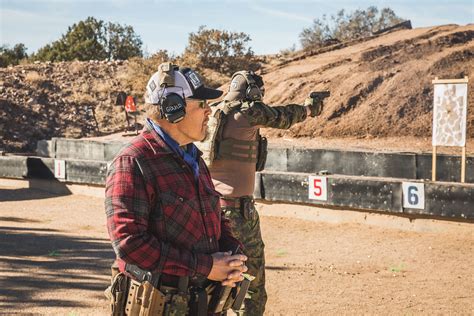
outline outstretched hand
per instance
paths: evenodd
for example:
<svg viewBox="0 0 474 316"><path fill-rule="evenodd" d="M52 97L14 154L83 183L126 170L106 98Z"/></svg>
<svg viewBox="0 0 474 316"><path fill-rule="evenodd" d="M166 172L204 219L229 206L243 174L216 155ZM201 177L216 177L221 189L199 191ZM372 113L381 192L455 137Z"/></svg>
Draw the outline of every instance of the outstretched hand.
<svg viewBox="0 0 474 316"><path fill-rule="evenodd" d="M323 101L321 98L317 97L308 97L305 101L304 105L307 106L307 107L309 111L308 115L312 117L319 116L321 113L323 109Z"/></svg>

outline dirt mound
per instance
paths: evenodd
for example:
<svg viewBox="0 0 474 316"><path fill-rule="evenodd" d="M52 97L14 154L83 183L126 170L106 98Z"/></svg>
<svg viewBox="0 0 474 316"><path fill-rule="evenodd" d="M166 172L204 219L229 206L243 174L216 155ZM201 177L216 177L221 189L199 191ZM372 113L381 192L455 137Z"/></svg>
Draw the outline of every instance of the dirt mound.
<svg viewBox="0 0 474 316"><path fill-rule="evenodd" d="M333 138L346 137L366 138L415 136L426 138L431 137L433 86L431 82L434 78L457 78L470 77L468 121L468 138L474 138L474 91L472 84L474 77L474 24L465 26L449 25L409 30L400 30L350 42L339 43L308 52L299 51L289 56L268 55L260 57L264 67L262 71L266 85L265 101L270 104L301 103L311 91L330 90L331 94L321 117L301 123L286 131L268 129L263 133L275 140L279 137L292 138L324 136ZM15 151L33 151L37 140L55 137L88 137L105 135L124 130L126 126L125 115L122 107L115 106L116 91L126 90L129 71L127 62L92 62L48 63L15 66L0 70L0 150ZM209 69L201 72L212 81L220 83L228 82L230 78Z"/></svg>
<svg viewBox="0 0 474 316"><path fill-rule="evenodd" d="M378 137L409 136L431 137L433 90L432 80L436 77L443 78L461 78L465 76L474 77L474 25L461 26L447 25L437 27L397 31L348 46L318 54L310 53L308 57L300 56L265 70L266 94L265 101L271 104L284 104L292 102L302 102L311 91L320 90L330 90L331 94L321 118L304 122L295 126L288 131L267 130L263 133L270 137L312 137L316 136L335 137ZM469 90L468 138L474 137L474 113L472 105L474 95L471 78Z"/></svg>
<svg viewBox="0 0 474 316"><path fill-rule="evenodd" d="M121 90L121 85L117 75L127 66L125 62L106 62L90 61L92 62L47 63L23 65L0 70L0 124L1 138L0 149L11 151L34 151L37 140L55 137L78 137L95 136L112 133L124 129L126 124L122 107L115 106L116 91Z"/></svg>

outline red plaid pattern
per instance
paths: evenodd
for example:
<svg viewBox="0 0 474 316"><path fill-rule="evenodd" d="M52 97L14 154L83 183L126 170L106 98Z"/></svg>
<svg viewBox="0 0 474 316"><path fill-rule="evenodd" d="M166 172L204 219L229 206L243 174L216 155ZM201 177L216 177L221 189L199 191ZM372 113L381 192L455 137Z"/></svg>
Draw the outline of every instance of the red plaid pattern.
<svg viewBox="0 0 474 316"><path fill-rule="evenodd" d="M136 265L145 270L176 276L207 277L212 267L212 253L232 249L240 243L232 237L228 221L222 215L219 203L219 193L215 190L208 170L204 162L200 159L200 171L197 183L192 170L181 157L174 153L150 126L146 126L142 133L133 140L120 152L110 165L106 182L106 195L105 204L108 232L122 272L125 262Z"/></svg>

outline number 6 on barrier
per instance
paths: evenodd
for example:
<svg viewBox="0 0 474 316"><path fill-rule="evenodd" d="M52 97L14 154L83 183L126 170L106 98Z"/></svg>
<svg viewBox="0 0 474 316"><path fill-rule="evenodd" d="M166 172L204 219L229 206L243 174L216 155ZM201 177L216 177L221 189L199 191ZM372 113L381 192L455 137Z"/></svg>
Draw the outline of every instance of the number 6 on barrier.
<svg viewBox="0 0 474 316"><path fill-rule="evenodd" d="M323 201L327 201L327 177L319 176L309 176L308 181L308 188L309 186L308 197L310 199Z"/></svg>
<svg viewBox="0 0 474 316"><path fill-rule="evenodd" d="M403 196L403 208L421 209L425 209L424 187L424 183L406 182L402 182Z"/></svg>

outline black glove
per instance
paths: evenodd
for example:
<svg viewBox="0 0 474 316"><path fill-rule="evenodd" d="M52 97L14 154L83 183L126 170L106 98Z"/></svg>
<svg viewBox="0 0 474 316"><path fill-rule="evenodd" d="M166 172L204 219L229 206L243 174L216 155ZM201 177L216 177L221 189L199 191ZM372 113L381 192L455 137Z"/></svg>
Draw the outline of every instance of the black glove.
<svg viewBox="0 0 474 316"><path fill-rule="evenodd" d="M321 114L323 107L323 99L322 99L318 97L314 97L314 98L309 97L305 100L304 105L309 107L310 111L310 116L313 117L319 116Z"/></svg>

